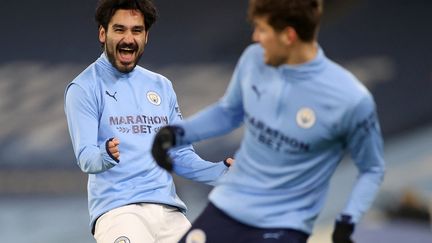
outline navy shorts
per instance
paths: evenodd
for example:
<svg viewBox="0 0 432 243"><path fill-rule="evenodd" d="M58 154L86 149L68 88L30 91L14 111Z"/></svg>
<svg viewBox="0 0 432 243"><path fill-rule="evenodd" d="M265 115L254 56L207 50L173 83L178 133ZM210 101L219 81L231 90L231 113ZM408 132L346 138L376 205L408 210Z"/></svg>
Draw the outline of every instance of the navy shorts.
<svg viewBox="0 0 432 243"><path fill-rule="evenodd" d="M254 243L306 243L309 236L309 234L298 230L277 228L266 229L253 227L239 222L230 217L210 203L192 225L191 229L187 232L180 242L185 243Z"/></svg>

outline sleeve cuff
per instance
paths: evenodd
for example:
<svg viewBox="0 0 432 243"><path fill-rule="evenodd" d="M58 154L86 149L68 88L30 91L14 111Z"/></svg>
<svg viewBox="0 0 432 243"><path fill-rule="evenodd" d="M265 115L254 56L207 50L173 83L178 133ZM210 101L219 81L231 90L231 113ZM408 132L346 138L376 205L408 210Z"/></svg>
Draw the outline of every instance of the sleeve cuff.
<svg viewBox="0 0 432 243"><path fill-rule="evenodd" d="M231 166L227 161L227 159L226 159L224 160L223 161L224 165L229 168Z"/></svg>
<svg viewBox="0 0 432 243"><path fill-rule="evenodd" d="M354 224L358 221L355 221L354 217L352 215L344 213L340 214L336 219L338 222L341 222L350 224Z"/></svg>

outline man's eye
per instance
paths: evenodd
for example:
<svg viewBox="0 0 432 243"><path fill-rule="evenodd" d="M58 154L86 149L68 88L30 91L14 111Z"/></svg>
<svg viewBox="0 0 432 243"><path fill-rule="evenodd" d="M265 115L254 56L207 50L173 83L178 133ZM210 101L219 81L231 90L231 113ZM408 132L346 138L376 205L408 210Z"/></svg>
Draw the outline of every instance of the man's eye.
<svg viewBox="0 0 432 243"><path fill-rule="evenodd" d="M141 29L133 29L132 31L137 34L139 34L143 32L143 30Z"/></svg>

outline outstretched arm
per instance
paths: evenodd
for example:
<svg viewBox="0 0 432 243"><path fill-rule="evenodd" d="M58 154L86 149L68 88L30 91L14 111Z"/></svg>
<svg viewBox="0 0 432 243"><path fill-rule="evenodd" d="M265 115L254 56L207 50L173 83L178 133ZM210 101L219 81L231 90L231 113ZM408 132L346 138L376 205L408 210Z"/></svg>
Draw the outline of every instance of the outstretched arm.
<svg viewBox="0 0 432 243"><path fill-rule="evenodd" d="M228 172L228 166L224 161L212 162L204 160L199 156L195 152L192 145L183 146L177 147L169 151L169 155L175 162L173 165L173 172L178 175L187 179L211 185L214 185L217 180L223 175Z"/></svg>
<svg viewBox="0 0 432 243"><path fill-rule="evenodd" d="M155 136L151 152L157 163L162 167L169 171L173 171L177 174L188 179L209 184L211 184L227 171L229 164L221 161L215 163L204 160L196 154L191 144L187 143L183 143L176 142L176 138L183 138L184 134L184 128L179 124L184 124L181 119L182 118L174 91L172 90L170 107L172 107L170 117L170 124L178 124L162 127ZM207 132L215 132L211 128L211 126L201 126L200 127Z"/></svg>
<svg viewBox="0 0 432 243"><path fill-rule="evenodd" d="M225 95L216 103L208 107L185 121L181 122L162 128L157 134L153 143L152 150L152 154L158 164L169 171L173 169L173 162L168 154L168 150L173 147L185 145L208 138L225 134L240 126L243 121L244 113L241 86L240 64L243 60L240 59Z"/></svg>

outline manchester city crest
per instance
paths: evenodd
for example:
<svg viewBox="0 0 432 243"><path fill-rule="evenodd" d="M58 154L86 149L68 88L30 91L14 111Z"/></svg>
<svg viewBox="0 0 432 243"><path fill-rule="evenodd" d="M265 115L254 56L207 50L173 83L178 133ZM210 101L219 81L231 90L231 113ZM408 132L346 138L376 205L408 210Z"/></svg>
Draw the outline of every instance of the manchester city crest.
<svg viewBox="0 0 432 243"><path fill-rule="evenodd" d="M118 238L117 238L114 243L130 243L130 241L127 237L123 236L122 236Z"/></svg>
<svg viewBox="0 0 432 243"><path fill-rule="evenodd" d="M187 234L186 239L186 243L205 243L206 241L206 235L204 231L200 229L193 229Z"/></svg>
<svg viewBox="0 0 432 243"><path fill-rule="evenodd" d="M147 97L148 101L154 105L160 105L161 101L161 99L159 95L157 93L153 91L149 91L147 94Z"/></svg>
<svg viewBox="0 0 432 243"><path fill-rule="evenodd" d="M296 119L297 125L302 128L307 129L311 128L315 123L316 121L316 117L315 113L311 108L305 107L303 108L302 108L297 112Z"/></svg>

